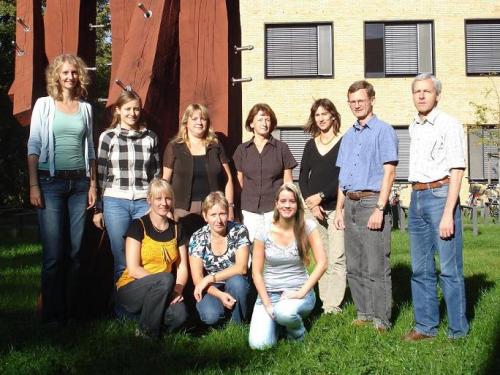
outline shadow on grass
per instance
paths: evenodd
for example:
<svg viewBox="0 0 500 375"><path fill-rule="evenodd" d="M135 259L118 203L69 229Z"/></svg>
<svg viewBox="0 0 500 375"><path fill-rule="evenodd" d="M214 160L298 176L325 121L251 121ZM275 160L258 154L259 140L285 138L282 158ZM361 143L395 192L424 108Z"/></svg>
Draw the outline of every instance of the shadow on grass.
<svg viewBox="0 0 500 375"><path fill-rule="evenodd" d="M32 319L30 314L16 312L9 314L1 314L1 319L9 322L9 327L0 327L0 359L0 368L15 373L15 369L35 369L42 373L73 373L142 374L146 368L148 372L171 373L201 372L211 369L217 372L234 371L249 366L252 361L252 356L239 330L230 330L230 334L234 339L227 339L228 332L209 332L206 337L198 337L185 333L168 335L161 341L150 340L134 337L134 324L120 324L115 321L102 320L89 323L73 325L58 329L47 329ZM30 361L26 362L26 356L31 356Z"/></svg>
<svg viewBox="0 0 500 375"><path fill-rule="evenodd" d="M392 321L395 322L397 321L405 305L412 302L410 281L411 279L411 268L407 265L402 263L398 263L393 266L391 270L392 282L393 305L392 314Z"/></svg>
<svg viewBox="0 0 500 375"><path fill-rule="evenodd" d="M482 293L486 292L494 287L495 283L488 279L487 275L483 273L479 273L465 278L466 302L466 313L469 320L473 320L475 316L475 310Z"/></svg>
<svg viewBox="0 0 500 375"><path fill-rule="evenodd" d="M482 374L486 375L495 374L500 374L500 355L499 357L500 349L500 324L497 324L496 332L494 342L494 347L491 351L486 365ZM497 322L500 322L500 313L497 319Z"/></svg>

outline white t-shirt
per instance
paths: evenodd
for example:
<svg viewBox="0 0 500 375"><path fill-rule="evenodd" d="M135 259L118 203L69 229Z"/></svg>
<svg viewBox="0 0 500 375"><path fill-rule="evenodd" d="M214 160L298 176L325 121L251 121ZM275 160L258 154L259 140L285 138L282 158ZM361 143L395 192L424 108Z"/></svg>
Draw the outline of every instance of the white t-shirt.
<svg viewBox="0 0 500 375"><path fill-rule="evenodd" d="M295 240L287 246L282 246L274 242L270 236L270 226L267 226L256 233L255 239L264 242L265 255L265 259L263 277L267 292L275 292L287 290L299 290L308 279L308 274L304 264L299 255L297 245ZM305 223L305 230L307 236L315 229L317 224L314 220L307 219Z"/></svg>

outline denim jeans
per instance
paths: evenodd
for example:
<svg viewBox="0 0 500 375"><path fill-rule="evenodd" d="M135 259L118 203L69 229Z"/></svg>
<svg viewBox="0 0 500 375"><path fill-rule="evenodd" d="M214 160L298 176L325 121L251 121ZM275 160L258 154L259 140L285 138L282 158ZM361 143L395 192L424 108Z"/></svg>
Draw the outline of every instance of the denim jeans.
<svg viewBox="0 0 500 375"><path fill-rule="evenodd" d="M392 289L390 259L391 247L391 219L387 207L384 214L383 227L379 230L372 230L367 228L367 223L376 206L378 199L378 194L355 201L346 197L344 213L345 229L345 248L347 267L347 277L351 293L357 312L357 319L373 321L375 327L387 328L391 325L390 321L392 305Z"/></svg>
<svg viewBox="0 0 500 375"><path fill-rule="evenodd" d="M38 210L38 215L43 258L41 282L43 302L42 319L46 322L61 322L68 318L74 317L76 313L77 292L80 263L80 253L86 218L86 209L88 201L89 178L73 179L61 179L53 177L39 177L39 185L41 190L44 207Z"/></svg>
<svg viewBox="0 0 500 375"><path fill-rule="evenodd" d="M286 331L286 337L290 340L302 340L306 331L304 326L303 319L309 315L315 306L316 297L314 291L310 290L303 299L281 299L282 292L272 292L268 293L272 304L275 317L274 320L270 317L261 301L260 296L255 303L250 325L249 338L249 344L252 349L264 349L275 345L278 339L278 328L283 327Z"/></svg>
<svg viewBox="0 0 500 375"><path fill-rule="evenodd" d="M439 304L437 292L437 279L434 255L438 252L440 263L440 279L442 292L447 309L448 323L448 336L453 339L467 335L469 327L466 317L466 307L465 290L463 273L461 215L459 206L455 206L454 219L454 235L448 239L442 239L439 235L439 227L448 194L448 184L438 188L412 192L408 224L410 239L412 266L411 286L415 320L416 324L415 328L417 332L432 336L437 335L437 329L439 322Z"/></svg>
<svg viewBox="0 0 500 375"><path fill-rule="evenodd" d="M250 286L246 276L236 275L226 280L225 283L217 283L214 286L226 292L236 299L236 303L231 311L231 320L236 323L240 324L247 319L247 302ZM207 293L203 297L201 301L196 304L196 307L202 322L210 326L220 323L226 319L227 310L219 299Z"/></svg>
<svg viewBox="0 0 500 375"><path fill-rule="evenodd" d="M116 282L126 268L125 249L125 241L124 236L130 225L133 219L139 218L145 215L149 208L146 199L131 200L122 198L117 198L104 196L103 201L103 210L104 220L109 239L114 261L114 281Z"/></svg>

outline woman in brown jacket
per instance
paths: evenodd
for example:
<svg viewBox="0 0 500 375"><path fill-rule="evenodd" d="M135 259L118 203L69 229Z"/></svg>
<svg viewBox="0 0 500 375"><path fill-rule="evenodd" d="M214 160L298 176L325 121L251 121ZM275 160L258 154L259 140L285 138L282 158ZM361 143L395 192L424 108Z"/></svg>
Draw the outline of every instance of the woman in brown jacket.
<svg viewBox="0 0 500 375"><path fill-rule="evenodd" d="M234 216L233 183L229 166L229 159L211 126L208 109L200 104L189 104L182 117L178 134L166 147L163 158L163 178L172 184L174 194L176 198L174 216L176 220L188 216L195 220L183 220L187 230L191 233L204 224L201 214L201 203L210 192L217 191L224 191L229 204L229 219L232 220Z"/></svg>

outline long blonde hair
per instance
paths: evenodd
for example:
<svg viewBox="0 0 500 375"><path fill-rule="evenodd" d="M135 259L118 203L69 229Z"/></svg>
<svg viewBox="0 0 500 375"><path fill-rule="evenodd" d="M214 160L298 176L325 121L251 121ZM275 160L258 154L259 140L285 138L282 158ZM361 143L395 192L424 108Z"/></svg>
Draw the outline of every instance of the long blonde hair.
<svg viewBox="0 0 500 375"><path fill-rule="evenodd" d="M178 143L185 143L189 146L189 138L187 129L187 125L188 119L192 116L195 111L200 111L201 117L207 121L207 128L204 137L205 145L207 146L211 144L218 143L218 140L214 130L211 126L211 123L208 108L202 104L192 103L194 104L189 104L183 114L180 124L179 130L174 140Z"/></svg>
<svg viewBox="0 0 500 375"><path fill-rule="evenodd" d="M279 195L284 191L290 192L293 194L297 204L297 210L294 217L294 233L299 255L305 265L309 265L310 260L308 248L308 241L305 229L304 209L302 197L296 185L292 183L284 183L278 190L275 197L275 206L273 214L273 223L278 223L280 215L276 205L279 199Z"/></svg>
<svg viewBox="0 0 500 375"><path fill-rule="evenodd" d="M137 129L147 125L142 121L142 101L139 95L133 91L125 90L124 89L118 97L113 106L113 117L111 123L109 127L110 129L114 128L120 124L121 120L120 116L116 110L120 108L124 105L133 100L138 100L141 111L138 119L134 127Z"/></svg>
<svg viewBox="0 0 500 375"><path fill-rule="evenodd" d="M46 79L46 87L48 95L57 100L62 100L62 88L59 81L60 79L59 75L62 69L62 65L66 62L76 67L78 72L78 82L73 93L75 98L84 98L88 95L87 88L90 83L90 78L86 70L87 66L81 58L75 55L69 54L62 54L57 56L56 56L46 69L45 73Z"/></svg>

